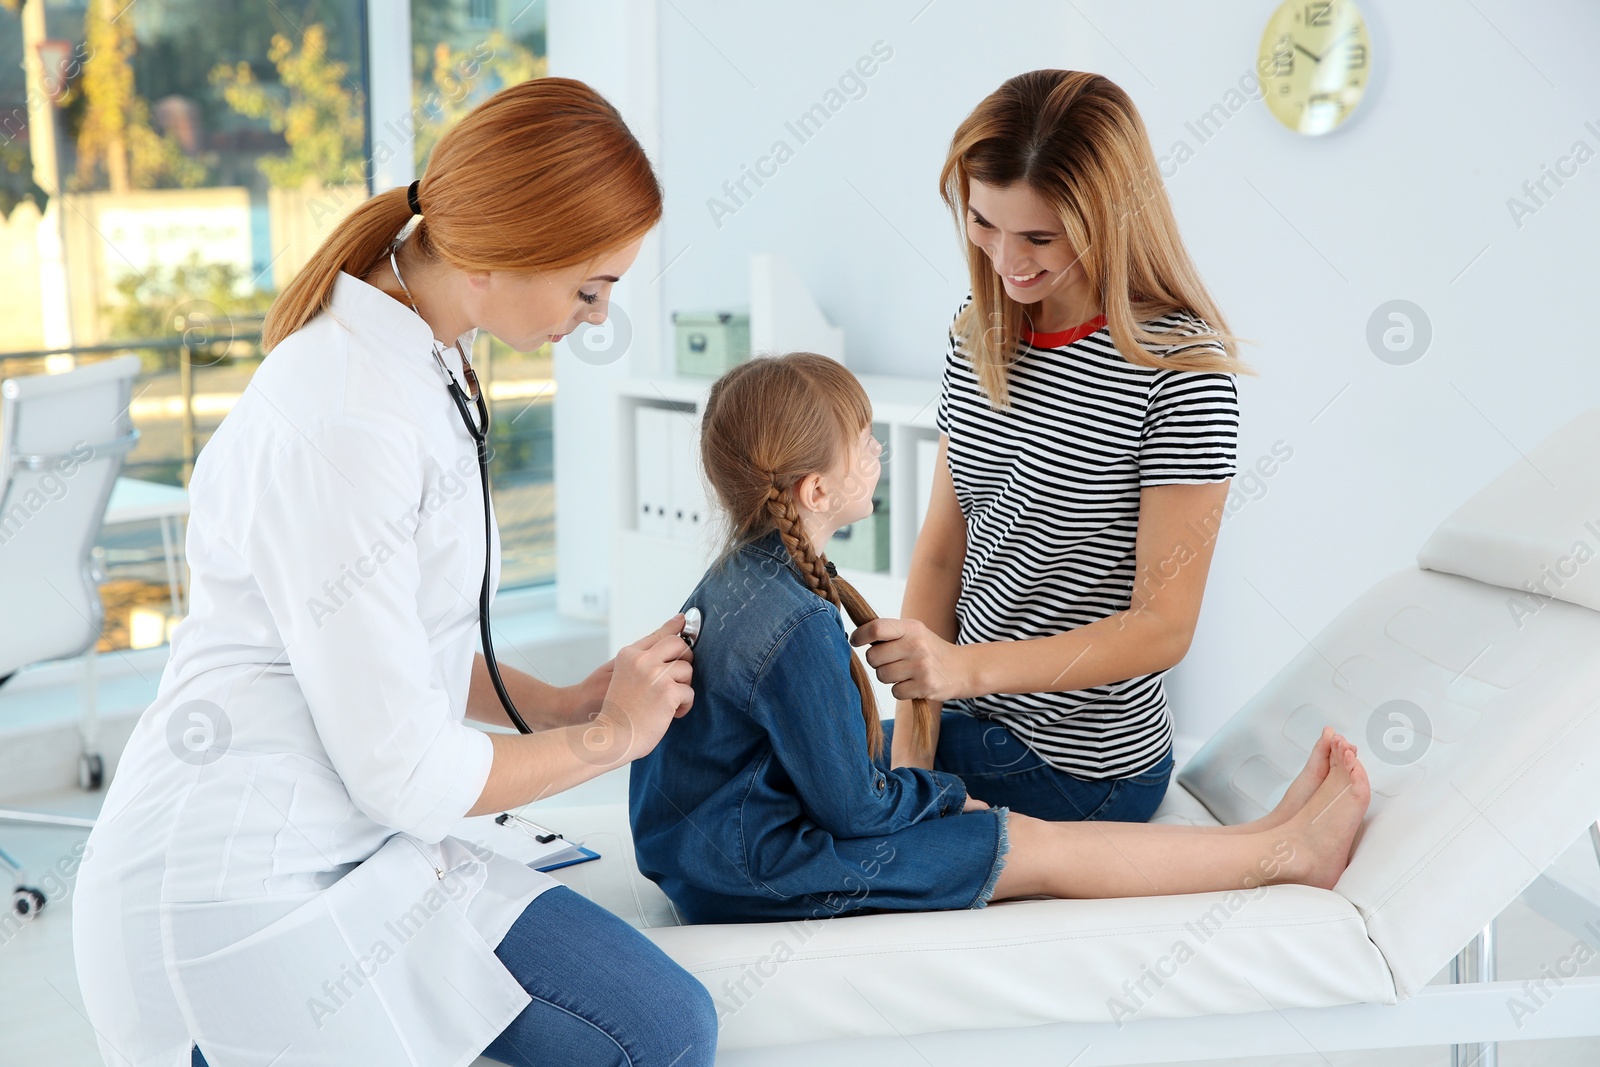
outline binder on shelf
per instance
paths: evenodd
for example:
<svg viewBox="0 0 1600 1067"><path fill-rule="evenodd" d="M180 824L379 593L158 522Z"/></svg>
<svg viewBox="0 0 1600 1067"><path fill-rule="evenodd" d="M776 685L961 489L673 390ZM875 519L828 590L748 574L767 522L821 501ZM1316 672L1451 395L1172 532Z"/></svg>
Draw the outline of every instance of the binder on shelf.
<svg viewBox="0 0 1600 1067"><path fill-rule="evenodd" d="M929 505L937 467L939 441L935 438L919 438L916 443L917 504L916 517L916 528L919 532L925 519Z"/></svg>
<svg viewBox="0 0 1600 1067"><path fill-rule="evenodd" d="M706 516L706 501L699 459L698 422L687 413L670 413L674 416L669 423L670 461L669 496L669 513L672 539L695 543L700 539Z"/></svg>
<svg viewBox="0 0 1600 1067"><path fill-rule="evenodd" d="M671 472L671 446L672 420L682 418L676 412L649 405L640 405L635 409L636 513L639 532L664 537L672 537L672 522L669 511L672 501Z"/></svg>

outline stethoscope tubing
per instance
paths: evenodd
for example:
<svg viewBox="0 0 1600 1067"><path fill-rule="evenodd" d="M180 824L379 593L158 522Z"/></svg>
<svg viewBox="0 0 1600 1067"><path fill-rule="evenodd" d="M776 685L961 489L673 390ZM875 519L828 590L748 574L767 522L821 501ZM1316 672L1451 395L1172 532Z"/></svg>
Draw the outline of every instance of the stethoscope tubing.
<svg viewBox="0 0 1600 1067"><path fill-rule="evenodd" d="M444 363L440 343L434 342L433 354L464 425L475 443L483 502L485 555L483 576L479 594L479 633L487 669L498 698L511 721L520 733L529 734L533 732L515 706L500 674L493 648L490 621L490 572L492 560L492 522L490 480L488 470L488 446L490 415L483 389L478 384L468 359L457 342L456 348L462 359L462 366L474 391L471 397L478 409L478 420L474 421L467 408L468 397ZM397 281L412 303L413 311L421 317L409 290L400 274L395 257L398 241L389 251L390 262Z"/></svg>
<svg viewBox="0 0 1600 1067"><path fill-rule="evenodd" d="M479 594L479 630L486 666L497 695L510 720L521 734L533 733L516 708L501 676L493 648L490 621L490 580L492 520L488 466L489 412L482 387L477 388L474 398L478 411L478 421L474 422L466 406L466 395L453 379L449 384L451 396L476 447L484 514L485 548L485 567Z"/></svg>

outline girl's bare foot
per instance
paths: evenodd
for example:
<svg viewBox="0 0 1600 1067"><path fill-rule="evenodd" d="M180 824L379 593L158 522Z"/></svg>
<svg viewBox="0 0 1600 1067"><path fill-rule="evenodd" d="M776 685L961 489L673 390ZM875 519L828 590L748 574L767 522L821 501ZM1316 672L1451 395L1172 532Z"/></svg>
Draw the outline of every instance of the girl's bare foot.
<svg viewBox="0 0 1600 1067"><path fill-rule="evenodd" d="M1300 811L1280 828L1293 852L1284 865L1283 880L1332 889L1347 866L1354 837L1361 825L1370 801L1370 787L1367 775L1351 746L1341 738L1334 738L1328 775Z"/></svg>
<svg viewBox="0 0 1600 1067"><path fill-rule="evenodd" d="M1337 736L1331 726L1325 726L1304 767L1288 787L1283 797L1271 812L1260 821L1261 828L1273 828L1286 822L1309 801L1328 774L1330 757L1334 740Z"/></svg>
<svg viewBox="0 0 1600 1067"><path fill-rule="evenodd" d="M1268 815L1247 822L1217 826L1185 827L1209 833L1250 834L1274 830L1288 822L1311 798L1327 776L1331 754L1336 743L1348 743L1330 727L1326 726L1298 776L1290 783L1283 797Z"/></svg>

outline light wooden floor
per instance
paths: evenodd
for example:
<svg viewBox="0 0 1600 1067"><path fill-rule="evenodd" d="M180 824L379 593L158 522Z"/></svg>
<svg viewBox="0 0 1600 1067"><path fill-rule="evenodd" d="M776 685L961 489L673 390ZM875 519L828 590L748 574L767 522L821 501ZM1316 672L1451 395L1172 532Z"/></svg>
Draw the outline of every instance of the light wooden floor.
<svg viewBox="0 0 1600 1067"><path fill-rule="evenodd" d="M10 933L10 927L0 926L0 1067L92 1067L101 1063L90 1024L84 1016L73 965L69 894L53 902L38 920ZM1502 980L1534 977L1542 965L1572 953L1573 937L1519 902L1503 915L1498 926L1500 943L1499 973ZM1204 1061L1190 1067L1430 1067L1446 1067L1450 1061L1447 1047L1369 1052L1309 1052L1298 1056ZM1500 1067L1595 1067L1600 1064L1600 1039L1513 1043L1500 1046ZM0 846L34 869L44 870L67 853L83 834L79 831L0 824ZM37 797L7 805L18 808L95 815L101 798L72 791ZM620 798L626 780L614 773L572 792L570 803L595 803ZM1595 862L1586 842L1578 842L1566 862ZM1599 957L1584 965L1583 974L1600 974ZM926 1063L916 1056L908 1049L907 1063ZM474 1067L491 1067L493 1061L481 1058Z"/></svg>

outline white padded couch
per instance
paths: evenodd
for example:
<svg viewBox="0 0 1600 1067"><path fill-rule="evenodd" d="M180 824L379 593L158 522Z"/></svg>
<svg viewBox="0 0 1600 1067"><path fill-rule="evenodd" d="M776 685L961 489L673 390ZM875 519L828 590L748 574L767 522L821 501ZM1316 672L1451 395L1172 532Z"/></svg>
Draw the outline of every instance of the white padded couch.
<svg viewBox="0 0 1600 1067"><path fill-rule="evenodd" d="M1426 1000L1426 1011L1401 1011L1448 962L1600 815L1600 558L1574 563L1575 555L1600 556L1600 409L1575 420L1467 502L1427 541L1415 567L1392 575L1361 594L1180 770L1157 821L1232 824L1260 816L1277 801L1326 722L1356 741L1375 791L1348 870L1332 892L1300 886L1153 898L1003 903L978 911L864 916L807 923L681 926L669 901L636 870L623 807L544 809L540 819L598 848L606 859L561 872L574 887L640 927L710 988L722 1015L723 1063L935 1063L1023 1061L1079 1064L1533 1036L1600 1034L1600 987L1582 986L1515 1033L1482 1015L1505 998ZM1247 1029L1201 1016L1240 1016L1260 1023ZM1196 1046L1204 1033L1229 1034L1224 1046ZM1543 580L1549 596L1528 594L1524 584Z"/></svg>

